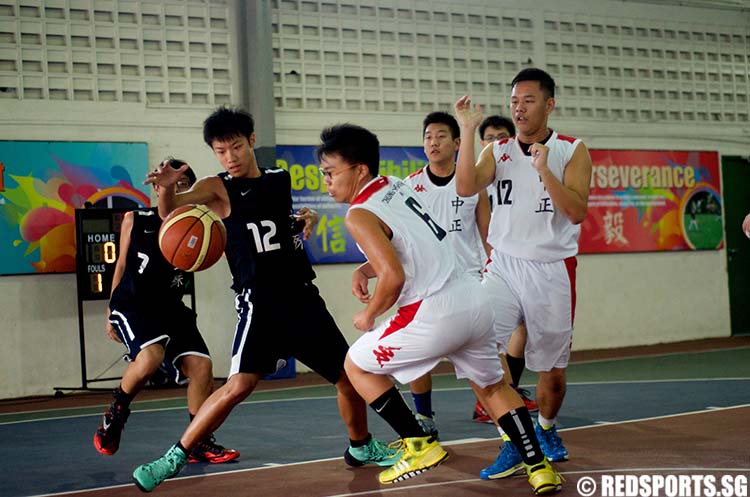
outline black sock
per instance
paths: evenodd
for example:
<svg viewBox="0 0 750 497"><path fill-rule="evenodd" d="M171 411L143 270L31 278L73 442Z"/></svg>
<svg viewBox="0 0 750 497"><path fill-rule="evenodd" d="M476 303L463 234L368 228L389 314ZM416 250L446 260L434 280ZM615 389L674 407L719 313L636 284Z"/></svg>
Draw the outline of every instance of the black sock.
<svg viewBox="0 0 750 497"><path fill-rule="evenodd" d="M525 366L525 357L516 357L506 353L506 358L511 378L511 382L515 389L520 384L520 379L523 373Z"/></svg>
<svg viewBox="0 0 750 497"><path fill-rule="evenodd" d="M181 443L179 440L175 445L175 447L182 451L186 456L190 453Z"/></svg>
<svg viewBox="0 0 750 497"><path fill-rule="evenodd" d="M387 423L397 432L400 438L424 437L426 435L396 387L393 386L374 401L370 405L380 416Z"/></svg>
<svg viewBox="0 0 750 497"><path fill-rule="evenodd" d="M133 399L134 399L135 395L129 394L122 390L121 386L118 386L113 393L114 403L124 408L128 408Z"/></svg>
<svg viewBox="0 0 750 497"><path fill-rule="evenodd" d="M511 410L499 418L498 423L516 447L524 462L529 465L534 465L543 461L544 457L538 441L530 415L526 406Z"/></svg>
<svg viewBox="0 0 750 497"><path fill-rule="evenodd" d="M350 439L350 446L354 448L361 447L367 445L371 441L372 437L372 436L369 432L367 436L367 437L361 440L354 440Z"/></svg>

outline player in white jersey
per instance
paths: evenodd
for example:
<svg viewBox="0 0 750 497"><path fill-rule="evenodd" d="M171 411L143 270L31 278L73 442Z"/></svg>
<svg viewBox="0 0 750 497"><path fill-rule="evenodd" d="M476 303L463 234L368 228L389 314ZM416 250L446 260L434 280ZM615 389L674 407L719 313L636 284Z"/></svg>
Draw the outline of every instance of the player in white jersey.
<svg viewBox="0 0 750 497"><path fill-rule="evenodd" d="M359 126L343 124L322 131L318 154L329 195L339 202L352 204L345 219L346 227L368 260L353 273L352 292L366 307L353 316L353 325L364 333L350 348L345 363L345 369L355 388L375 411L396 431L401 439L402 457L396 464L379 475L380 483L392 483L412 477L436 466L449 457L435 438L424 432L394 384L394 379L406 384L428 372L445 356L454 363L457 377L469 379L474 391L496 418L498 423L518 445L531 484L536 494L556 492L561 488L561 478L545 458L535 434L531 417L516 392L505 382L491 331L492 315L479 282L460 270L444 229L436 222L429 208L421 204L415 192L399 179L379 176L379 142L374 134ZM375 319L396 304L398 308L396 315L375 327ZM368 288L368 280L377 277L378 281L371 295Z"/></svg>
<svg viewBox="0 0 750 497"><path fill-rule="evenodd" d="M538 404L530 396L530 392L520 387L520 380L525 368L525 360L526 330L525 324L521 323L512 334L509 340L504 354L511 384L519 394L530 412L538 412ZM492 115L485 118L479 126L478 130L480 147L484 148L490 143L515 136L516 132L512 120L504 116L498 115ZM484 410L481 404L477 401L472 416L473 420L477 422L492 423L492 419ZM487 189L488 196L491 207L495 196L495 191L491 185Z"/></svg>
<svg viewBox="0 0 750 497"><path fill-rule="evenodd" d="M559 135L548 127L548 119L555 106L553 79L543 70L529 68L521 71L512 81L511 110L517 136L488 145L481 153L475 165L473 148L460 148L456 176L458 194L468 195L492 185L496 194L491 219L488 240L493 249L483 283L491 299L495 314L495 329L497 341L503 344L523 319L528 329L526 352L527 368L538 372L537 397L540 411L537 434L547 457L553 461L567 460L568 453L556 431L555 421L564 398L566 386L565 374L570 354L575 304L575 272L579 224L585 219L591 172L591 160L585 145L578 139ZM513 444L506 443L495 464L479 473L484 478L502 478L518 471L520 460ZM473 107L468 97L462 97L454 105L463 136L473 136L482 118L479 106Z"/></svg>
<svg viewBox="0 0 750 497"><path fill-rule="evenodd" d="M429 207L435 217L436 222L447 232L446 237L458 259L461 268L473 277L479 280L491 248L486 242L490 214L489 201L486 190L468 197L457 196L455 184L455 159L460 143L460 130L454 117L444 112L432 112L425 117L422 124L423 145L428 164L414 173L403 181L416 192L416 197L422 205ZM418 419L427 433L437 436L438 432L434 419L431 399L432 383L430 373L410 383L410 387Z"/></svg>

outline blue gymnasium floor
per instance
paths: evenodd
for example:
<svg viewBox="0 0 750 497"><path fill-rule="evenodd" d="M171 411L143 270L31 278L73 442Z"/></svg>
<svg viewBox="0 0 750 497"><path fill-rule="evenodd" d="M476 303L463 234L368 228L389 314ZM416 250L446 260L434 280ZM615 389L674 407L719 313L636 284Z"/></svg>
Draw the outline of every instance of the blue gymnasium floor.
<svg viewBox="0 0 750 497"><path fill-rule="evenodd" d="M158 456L179 438L187 422L184 398L166 400L135 402L118 454L111 457L102 456L93 449L92 438L105 406L0 414L0 496L9 497L73 494L82 491L131 483L130 474L135 467ZM570 365L568 394L557 424L561 430L750 404L750 347L575 363ZM192 464L180 473L180 477L341 457L348 443L338 414L333 388L326 385L257 392L237 408L217 433L218 442L239 450L242 455L236 462L220 465ZM495 427L469 421L475 398L467 384L448 373L434 376L433 404L443 443L456 444L497 438ZM372 411L369 415L373 435L389 441L395 436ZM523 383L533 384L535 376L527 371ZM750 441L750 427L739 437ZM134 496L140 494L132 487Z"/></svg>

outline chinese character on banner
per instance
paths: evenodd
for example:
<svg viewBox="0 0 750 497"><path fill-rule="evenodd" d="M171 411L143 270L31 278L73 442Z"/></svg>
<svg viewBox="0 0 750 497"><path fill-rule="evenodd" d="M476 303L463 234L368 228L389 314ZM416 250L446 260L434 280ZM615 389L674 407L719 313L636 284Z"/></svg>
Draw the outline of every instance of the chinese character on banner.
<svg viewBox="0 0 750 497"><path fill-rule="evenodd" d="M614 214L608 210L603 217L605 233L605 242L607 245L611 244L615 240L623 244L628 244L628 240L623 236L624 220L622 212L618 212Z"/></svg>
<svg viewBox="0 0 750 497"><path fill-rule="evenodd" d="M324 253L330 253L337 254L346 252L346 242L343 231L344 218L337 215L331 215L323 214L320 219L316 231L322 242L322 248Z"/></svg>

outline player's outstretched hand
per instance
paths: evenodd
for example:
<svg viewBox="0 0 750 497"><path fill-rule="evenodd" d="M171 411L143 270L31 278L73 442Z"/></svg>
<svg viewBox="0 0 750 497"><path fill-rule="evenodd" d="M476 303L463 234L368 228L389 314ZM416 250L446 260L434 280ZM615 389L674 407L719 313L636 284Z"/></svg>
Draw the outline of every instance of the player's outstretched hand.
<svg viewBox="0 0 750 497"><path fill-rule="evenodd" d="M473 108L469 97L465 95L460 98L454 105L455 115L458 124L462 127L476 128L481 124L483 117L480 104L476 104Z"/></svg>
<svg viewBox="0 0 750 497"><path fill-rule="evenodd" d="M307 240L312 233L314 229L318 222L319 218L317 212L313 210L306 207L302 207L296 214L297 219L301 219L305 222L302 232L304 240Z"/></svg>
<svg viewBox="0 0 750 497"><path fill-rule="evenodd" d="M750 212L744 219L742 226L743 231L748 238L750 238Z"/></svg>
<svg viewBox="0 0 750 497"><path fill-rule="evenodd" d="M156 169L148 173L144 184L152 184L164 187L175 185L183 173L188 169L189 165L186 163L182 164L179 168L175 168L169 165L170 160L165 160L156 167Z"/></svg>

